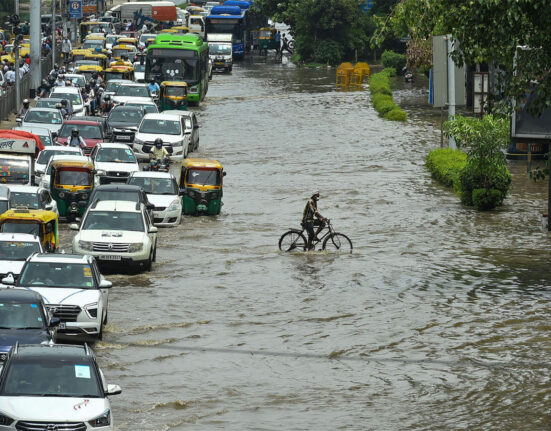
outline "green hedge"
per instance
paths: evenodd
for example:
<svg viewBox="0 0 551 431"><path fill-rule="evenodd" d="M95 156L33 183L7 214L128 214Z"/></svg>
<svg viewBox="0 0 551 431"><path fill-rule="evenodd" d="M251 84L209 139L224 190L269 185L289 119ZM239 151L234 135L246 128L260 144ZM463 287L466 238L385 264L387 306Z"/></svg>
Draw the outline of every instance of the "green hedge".
<svg viewBox="0 0 551 431"><path fill-rule="evenodd" d="M383 64L385 68L393 68L400 73L406 65L406 57L404 54L400 54L389 50L385 50L382 55L381 59Z"/></svg>
<svg viewBox="0 0 551 431"><path fill-rule="evenodd" d="M431 176L438 181L448 187L453 187L457 193L461 193L461 188L460 177L461 173L467 164L467 154L459 149L454 150L447 148L439 148L429 152L426 159L426 167L431 172Z"/></svg>
<svg viewBox="0 0 551 431"><path fill-rule="evenodd" d="M375 109L383 118L395 121L407 122L407 114L394 103L390 86L390 77L396 72L391 68L386 68L382 71L371 75L369 81L370 90L372 95L372 103Z"/></svg>

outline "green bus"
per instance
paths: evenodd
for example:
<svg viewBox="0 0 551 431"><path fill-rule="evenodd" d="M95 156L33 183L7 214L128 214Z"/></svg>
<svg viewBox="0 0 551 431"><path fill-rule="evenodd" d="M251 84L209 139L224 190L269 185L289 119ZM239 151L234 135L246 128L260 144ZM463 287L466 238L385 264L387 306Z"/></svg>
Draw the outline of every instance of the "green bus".
<svg viewBox="0 0 551 431"><path fill-rule="evenodd" d="M208 46L198 34L180 34L168 33L158 35L155 40L147 49L145 69L145 81L149 82L152 78L158 83L165 81L185 81L188 85L188 102L199 104L204 99L208 89L209 73L209 65Z"/></svg>

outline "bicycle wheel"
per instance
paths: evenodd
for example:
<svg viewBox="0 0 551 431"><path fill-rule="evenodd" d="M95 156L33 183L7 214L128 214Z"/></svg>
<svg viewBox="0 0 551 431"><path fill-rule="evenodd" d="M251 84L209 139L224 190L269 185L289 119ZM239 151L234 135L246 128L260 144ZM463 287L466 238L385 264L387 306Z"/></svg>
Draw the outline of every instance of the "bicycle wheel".
<svg viewBox="0 0 551 431"><path fill-rule="evenodd" d="M336 232L326 237L323 243L323 249L330 251L337 251L343 253L351 253L353 248L351 240L345 235L341 233L336 233Z"/></svg>
<svg viewBox="0 0 551 431"><path fill-rule="evenodd" d="M279 250L287 252L297 250L302 251L306 250L307 241L300 231L290 230L282 235L279 241Z"/></svg>

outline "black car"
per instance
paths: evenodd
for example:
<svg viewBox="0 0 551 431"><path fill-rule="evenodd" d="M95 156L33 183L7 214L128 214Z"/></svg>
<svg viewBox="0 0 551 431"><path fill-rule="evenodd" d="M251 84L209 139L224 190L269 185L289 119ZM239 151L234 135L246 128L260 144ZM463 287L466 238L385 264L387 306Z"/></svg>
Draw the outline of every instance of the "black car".
<svg viewBox="0 0 551 431"><path fill-rule="evenodd" d="M55 339L57 329L56 328L60 323L59 319L51 317L44 304L43 299L40 294L34 291L21 289L0 289L0 366L2 366L6 359L10 348L18 342L28 344L40 344Z"/></svg>
<svg viewBox="0 0 551 431"><path fill-rule="evenodd" d="M112 109L107 120L107 126L113 142L120 142L129 144L133 143L135 134L145 113L144 109L139 106L131 106L119 105Z"/></svg>
<svg viewBox="0 0 551 431"><path fill-rule="evenodd" d="M125 184L107 184L95 187L90 198L89 202L94 203L95 201L116 200L129 201L139 203L143 203L146 207L150 217L153 220L152 210L154 209L154 205L150 203L144 190L140 186Z"/></svg>

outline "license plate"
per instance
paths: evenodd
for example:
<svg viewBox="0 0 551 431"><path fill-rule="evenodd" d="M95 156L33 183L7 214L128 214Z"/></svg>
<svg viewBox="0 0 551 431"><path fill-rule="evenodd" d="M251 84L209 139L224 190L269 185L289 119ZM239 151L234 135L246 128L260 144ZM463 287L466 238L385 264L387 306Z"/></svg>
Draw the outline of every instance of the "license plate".
<svg viewBox="0 0 551 431"><path fill-rule="evenodd" d="M101 260L118 261L119 261L123 258L119 255L103 255L99 256L99 259Z"/></svg>
<svg viewBox="0 0 551 431"><path fill-rule="evenodd" d="M118 134L117 139L124 140L130 140L131 138L130 136L120 135L119 136Z"/></svg>
<svg viewBox="0 0 551 431"><path fill-rule="evenodd" d="M225 64L222 62L216 62L215 64L219 66L223 66Z"/></svg>

